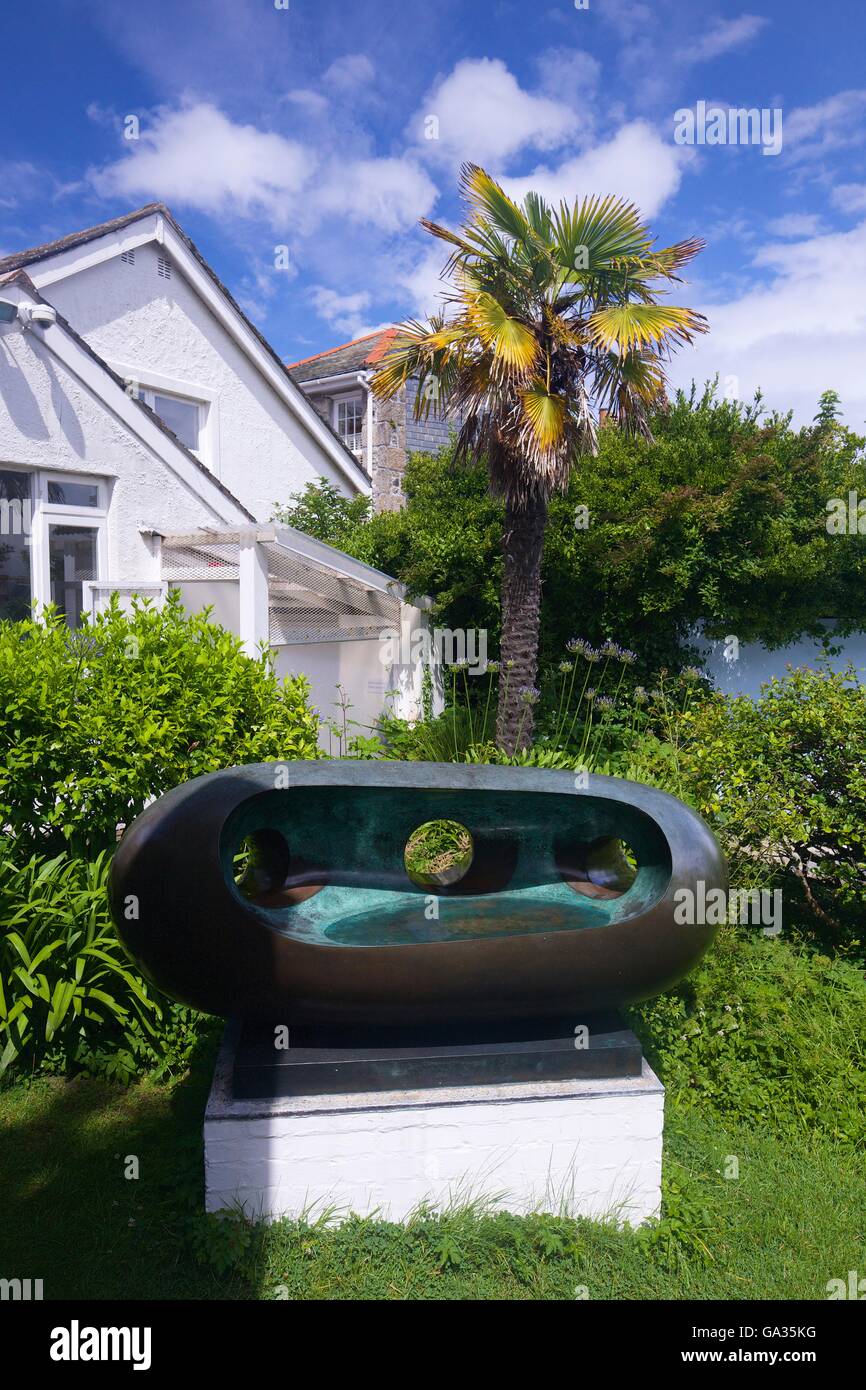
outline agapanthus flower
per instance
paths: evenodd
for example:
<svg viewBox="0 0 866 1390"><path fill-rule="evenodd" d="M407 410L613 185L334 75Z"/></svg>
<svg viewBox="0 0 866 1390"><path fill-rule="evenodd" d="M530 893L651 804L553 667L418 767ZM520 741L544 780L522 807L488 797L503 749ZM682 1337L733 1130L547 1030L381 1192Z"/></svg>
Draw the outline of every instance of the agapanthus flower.
<svg viewBox="0 0 866 1390"><path fill-rule="evenodd" d="M608 696L600 696L596 701L596 708L602 710L607 711L611 710L615 707L613 699Z"/></svg>
<svg viewBox="0 0 866 1390"><path fill-rule="evenodd" d="M533 705L540 699L540 692L536 687L530 686L523 686L519 688L519 695L522 702L528 705Z"/></svg>
<svg viewBox="0 0 866 1390"><path fill-rule="evenodd" d="M629 649L621 648L619 654L619 659L622 664L628 666L634 665L637 660L637 654Z"/></svg>
<svg viewBox="0 0 866 1390"><path fill-rule="evenodd" d="M640 685L635 688L633 695L635 702L639 704L645 704L649 699L646 689Z"/></svg>
<svg viewBox="0 0 866 1390"><path fill-rule="evenodd" d="M588 645L584 639L580 638L570 638L566 644L567 650L572 653L581 654L583 655Z"/></svg>
<svg viewBox="0 0 866 1390"><path fill-rule="evenodd" d="M560 673L567 674L573 670L573 663L568 661L561 661L558 668Z"/></svg>

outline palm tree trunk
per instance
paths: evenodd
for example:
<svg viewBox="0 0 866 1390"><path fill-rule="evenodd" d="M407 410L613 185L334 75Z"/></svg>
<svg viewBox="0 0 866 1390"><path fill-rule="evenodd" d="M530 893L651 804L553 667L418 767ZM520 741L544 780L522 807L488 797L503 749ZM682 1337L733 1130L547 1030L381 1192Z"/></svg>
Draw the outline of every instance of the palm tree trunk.
<svg viewBox="0 0 866 1390"><path fill-rule="evenodd" d="M505 529L503 540L504 564L502 603L501 664L496 732L497 744L509 754L531 745L534 726L534 705L527 701L523 692L534 688L537 674L540 621L542 551L548 513L547 499L533 497L521 507L509 499L506 504Z"/></svg>

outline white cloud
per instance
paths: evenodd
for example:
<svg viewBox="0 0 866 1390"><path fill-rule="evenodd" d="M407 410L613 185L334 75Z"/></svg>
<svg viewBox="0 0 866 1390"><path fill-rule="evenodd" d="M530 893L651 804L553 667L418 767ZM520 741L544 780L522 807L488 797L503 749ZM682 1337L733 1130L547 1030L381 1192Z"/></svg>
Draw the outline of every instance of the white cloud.
<svg viewBox="0 0 866 1390"><path fill-rule="evenodd" d="M319 115L328 109L328 100L321 93L308 89L292 89L281 98L281 102L289 102L312 115Z"/></svg>
<svg viewBox="0 0 866 1390"><path fill-rule="evenodd" d="M251 125L235 124L209 102L172 110L162 110L152 121L142 120L139 140L128 142L130 152L110 166L89 173L94 187L104 196L155 198L217 214L231 209L246 215L262 213L274 221L282 221L292 211L297 195L314 169L314 159L303 146L278 134L262 131Z"/></svg>
<svg viewBox="0 0 866 1390"><path fill-rule="evenodd" d="M502 179L503 186L512 197L521 199L529 189L537 191L549 201L557 203L561 198L569 201L589 195L613 193L635 202L645 217L653 217L664 203L678 190L684 170L695 158L693 150L663 140L649 124L639 120L622 127L609 141L554 167L539 166L524 176Z"/></svg>
<svg viewBox="0 0 866 1390"><path fill-rule="evenodd" d="M579 103L581 107L597 88L601 74L601 63L582 49L554 46L542 51L539 55L536 64L540 86L544 95L570 106Z"/></svg>
<svg viewBox="0 0 866 1390"><path fill-rule="evenodd" d="M832 151L862 144L866 138L866 89L850 89L809 107L798 107L783 116L784 136L788 159L799 160L825 156Z"/></svg>
<svg viewBox="0 0 866 1390"><path fill-rule="evenodd" d="M710 331L693 350L684 350L675 357L671 377L684 385L694 376L699 383L718 372L723 380L733 378L735 395L749 400L757 387L762 387L768 407L783 410L793 407L797 424L812 420L821 391L829 387L839 391L846 416L854 428L861 428L866 414L866 379L862 370L866 354L866 220L851 231L815 237L795 243L765 245L753 258L752 266L770 273L768 279L724 303L698 305L709 317Z"/></svg>
<svg viewBox="0 0 866 1390"><path fill-rule="evenodd" d="M451 160L467 160L495 168L510 156L527 147L542 150L559 147L576 129L578 122L574 111L565 103L524 91L502 60L486 59L464 59L428 93L409 125L410 136L430 157ZM438 138L430 138L424 127L429 116L438 122Z"/></svg>
<svg viewBox="0 0 866 1390"><path fill-rule="evenodd" d="M837 185L831 191L831 203L842 211L848 213L855 213L866 212L866 183L850 183Z"/></svg>
<svg viewBox="0 0 866 1390"><path fill-rule="evenodd" d="M369 324L362 315L362 311L368 308L372 301L370 292L364 291L351 294L342 294L327 287L318 285L311 288L310 297L318 315L327 322L329 326L344 335L349 341L389 325L385 324Z"/></svg>
<svg viewBox="0 0 866 1390"><path fill-rule="evenodd" d="M362 54L347 54L335 60L323 74L323 82L331 84L341 90L348 91L373 80L375 76L375 69L369 58Z"/></svg>
<svg viewBox="0 0 866 1390"><path fill-rule="evenodd" d="M820 235L823 230L822 218L818 214L802 213L789 213L768 221L767 230L773 235L788 238L796 238L809 237Z"/></svg>
<svg viewBox="0 0 866 1390"><path fill-rule="evenodd" d="M691 45L682 55L689 62L710 61L752 40L769 23L765 17L746 14L734 19L717 21L701 38Z"/></svg>
<svg viewBox="0 0 866 1390"><path fill-rule="evenodd" d="M274 226L312 232L323 216L337 214L348 222L375 227L389 233L403 231L432 210L438 191L426 172L410 159L387 158L338 161L316 170L316 158L306 146L277 134L234 123L213 105L203 103L173 111L161 111L151 123L142 120L140 140L129 142L130 152L115 163L90 173L91 182L101 195L153 198L219 215L230 211L248 217L263 216Z"/></svg>
<svg viewBox="0 0 866 1390"><path fill-rule="evenodd" d="M413 262L405 266L395 266L394 271L395 282L406 291L411 307L409 313L424 319L441 307L441 297L447 286L441 276L447 257L447 250L442 243L427 245L420 256Z"/></svg>
<svg viewBox="0 0 866 1390"><path fill-rule="evenodd" d="M316 212L338 214L350 222L374 226L386 232L404 231L432 210L438 195L436 187L424 171L410 159L384 158L351 161L337 165L313 192L313 206Z"/></svg>

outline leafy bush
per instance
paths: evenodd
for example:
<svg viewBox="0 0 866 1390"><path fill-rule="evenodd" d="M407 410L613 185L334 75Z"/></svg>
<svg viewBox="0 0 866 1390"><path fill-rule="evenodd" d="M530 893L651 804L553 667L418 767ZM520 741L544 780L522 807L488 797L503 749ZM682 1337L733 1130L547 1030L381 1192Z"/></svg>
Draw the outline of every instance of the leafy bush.
<svg viewBox="0 0 866 1390"><path fill-rule="evenodd" d="M542 668L552 668L564 656L568 639L580 633L596 646L611 638L639 652L642 678L664 665L674 670L692 660L687 635L702 620L712 635L735 632L741 638L779 647L804 631L819 632L818 620L829 614L857 627L862 620L862 595L866 572L866 542L861 535L828 536L826 501L863 488L863 439L823 416L812 426L793 431L787 417L762 417L760 409L718 399L713 386L700 395L679 393L669 409L653 417L654 443L629 438L613 426L601 428L598 457L581 459L573 471L568 494L552 500L543 561ZM327 497L317 509L308 494L286 509L282 517L401 579L413 593L435 596L434 620L451 629L487 629L491 657L498 643L504 509L488 492L485 466L455 471L448 449L410 457L405 476L406 508L352 523L341 513L329 532ZM576 507L588 507L589 529L576 526Z"/></svg>
<svg viewBox="0 0 866 1390"><path fill-rule="evenodd" d="M204 1035L220 1027L219 1022L169 1000L138 976L118 938L109 913L106 890L109 856L104 851L91 863L60 854L52 859L33 857L23 866L11 862L7 843L0 841L0 1074L25 1071L71 1072L80 1070L126 1083L143 1070L157 1078L185 1069Z"/></svg>
<svg viewBox="0 0 866 1390"><path fill-rule="evenodd" d="M302 491L290 495L289 505L275 510L272 519L292 526L340 549L344 539L352 535L360 524L369 520L371 509L370 499L362 494L349 499L332 483L320 476L315 483L307 483Z"/></svg>
<svg viewBox="0 0 866 1390"><path fill-rule="evenodd" d="M679 765L685 793L712 825L728 857L733 877L740 884L782 888L785 928L830 947L862 956L866 942L863 905L866 900L866 693L851 669L843 673L803 668L765 686L760 699L711 697L689 708L679 722Z"/></svg>
<svg viewBox="0 0 866 1390"><path fill-rule="evenodd" d="M0 824L10 839L10 850L20 864L31 854L54 855L67 848L86 859L115 844L117 823L129 823L153 797L194 776L243 762L317 757L318 721L307 701L309 684L300 676L278 682L268 658L249 659L233 635L208 621L207 614L188 615L175 592L160 610L137 600L129 616L114 601L109 610L73 633L55 616L41 622L0 623Z"/></svg>
<svg viewBox="0 0 866 1390"><path fill-rule="evenodd" d="M861 972L848 962L808 953L783 940L727 927L721 929L713 947L688 977L672 991L631 1011L634 1025L674 1104L707 1110L765 1131L819 1133L856 1150L866 1148L866 983Z"/></svg>
<svg viewBox="0 0 866 1390"><path fill-rule="evenodd" d="M90 1050L141 1032L154 1036L161 1010L129 964L109 917L106 894L107 854L88 864L62 854L46 861L35 856L20 868L12 863L3 844L0 859L0 1075L14 1063L35 1068L53 1053L69 1071Z"/></svg>

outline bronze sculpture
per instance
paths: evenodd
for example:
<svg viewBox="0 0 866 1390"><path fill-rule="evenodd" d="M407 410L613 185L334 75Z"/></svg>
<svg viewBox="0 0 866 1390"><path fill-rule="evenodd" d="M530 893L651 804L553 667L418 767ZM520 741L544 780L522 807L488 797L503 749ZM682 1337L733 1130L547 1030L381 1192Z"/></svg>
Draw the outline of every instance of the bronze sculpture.
<svg viewBox="0 0 866 1390"><path fill-rule="evenodd" d="M398 1025L574 1016L615 1007L665 990L686 973L710 944L715 928L704 923L678 924L672 907L677 889L726 887L725 864L712 834L697 814L670 796L647 786L604 777L577 778L568 772L494 766L325 760L240 767L203 776L171 791L146 809L124 834L112 867L111 902L119 933L143 973L171 996L210 1013L304 1025ZM458 882L425 884L411 878L403 860L405 844L418 824L439 818L458 820L472 835L472 861ZM236 877L238 850L250 850L244 873ZM620 845L629 845L637 865L630 869Z"/></svg>

